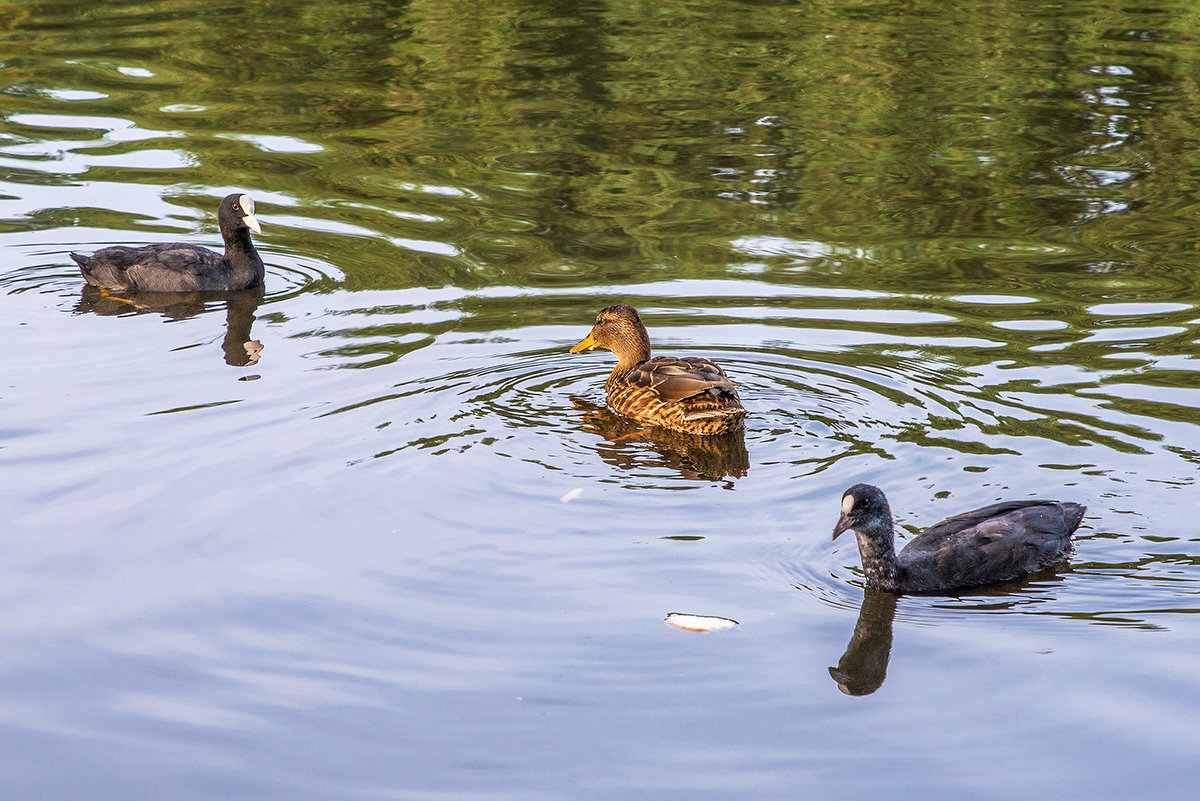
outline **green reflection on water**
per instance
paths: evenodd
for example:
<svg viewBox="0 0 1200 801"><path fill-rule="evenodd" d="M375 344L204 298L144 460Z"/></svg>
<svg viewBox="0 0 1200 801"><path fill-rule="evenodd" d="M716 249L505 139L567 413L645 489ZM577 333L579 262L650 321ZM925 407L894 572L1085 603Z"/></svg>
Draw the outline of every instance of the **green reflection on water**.
<svg viewBox="0 0 1200 801"><path fill-rule="evenodd" d="M643 286L656 323L686 322L697 305L709 310L708 322L768 321L778 329L868 332L875 338L826 360L918 370L931 354L947 357L963 374L933 379L969 386L978 367L1012 364L989 372L985 400L1109 384L1107 404L1131 415L1188 421L1188 404L1162 389L1196 387L1195 153L1197 69L1187 38L1200 14L1184 3L1134 10L1059 3L910 6L893 3L741 3L719 8L685 3L306 3L162 2L0 4L0 26L6 33L4 164L18 211L2 224L9 230L89 228L119 232L121 241L215 227L210 198L236 186L257 193L267 233L262 244L273 267L302 256L320 266L298 269L314 292L453 287L437 321L364 321L394 315L393 299L358 304L350 327L304 334L332 340L321 352L347 367L385 365L445 334L542 325L583 325L605 300ZM1059 370L1056 382L1021 373L1037 366ZM897 347L893 333L920 344L920 353ZM1012 432L1023 427L1002 416L994 425ZM170 201L149 209L150 193Z"/></svg>
<svg viewBox="0 0 1200 801"><path fill-rule="evenodd" d="M1135 13L1085 4L997 4L966 10L944 2L917 12L895 3L730 4L722 9L685 3L335 2L175 2L42 3L0 6L0 25L10 30L5 68L10 134L37 139L47 134L12 121L23 111L44 112L50 92L85 98L59 103L64 112L133 122L140 131L179 132L181 137L99 142L74 149L87 165L83 175L36 172L38 181L138 181L179 188L241 186L293 200L313 222L273 234L275 246L319 255L340 267L349 289L507 284L550 287L755 274L760 280L911 291L1024 293L1104 300L1163 298L1192 287L1194 209L1197 66L1183 40L1200 14L1183 2ZM142 168L98 158L130 153L146 162L152 149L178 150L188 161ZM360 230L341 234L313 230L323 218ZM62 130L64 139L88 139L88 132Z"/></svg>

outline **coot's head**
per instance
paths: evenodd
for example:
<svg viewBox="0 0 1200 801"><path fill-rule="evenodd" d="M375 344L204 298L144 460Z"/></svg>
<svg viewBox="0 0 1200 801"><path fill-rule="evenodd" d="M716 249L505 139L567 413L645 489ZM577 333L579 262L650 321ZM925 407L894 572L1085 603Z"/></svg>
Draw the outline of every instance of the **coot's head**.
<svg viewBox="0 0 1200 801"><path fill-rule="evenodd" d="M847 530L852 530L872 537L885 536L891 533L891 512L885 495L879 488L868 484L856 484L845 491L842 500L841 515L833 531L833 540Z"/></svg>
<svg viewBox="0 0 1200 801"><path fill-rule="evenodd" d="M623 354L638 355L643 359L648 358L650 347L647 333L638 313L634 308L626 304L621 303L604 308L598 313L592 330L586 338L570 349L571 354L598 347L613 351L620 358Z"/></svg>
<svg viewBox="0 0 1200 801"><path fill-rule="evenodd" d="M248 228L261 235L261 227L254 213L254 202L249 194L232 194L224 198L219 208L218 217L219 223L222 230L235 231L241 228Z"/></svg>

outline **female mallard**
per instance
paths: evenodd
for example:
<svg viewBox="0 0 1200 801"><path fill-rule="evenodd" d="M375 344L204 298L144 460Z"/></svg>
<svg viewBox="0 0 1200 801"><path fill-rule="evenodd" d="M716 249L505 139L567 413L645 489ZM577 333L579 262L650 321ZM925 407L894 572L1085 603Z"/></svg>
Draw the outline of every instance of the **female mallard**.
<svg viewBox="0 0 1200 801"><path fill-rule="evenodd" d="M740 429L747 413L741 404L734 384L716 364L707 358L661 356L652 358L648 334L636 310L624 303L601 309L590 334L569 351L574 353L599 347L612 351L619 361L604 384L609 404L617 412L640 422L694 434L720 434Z"/></svg>

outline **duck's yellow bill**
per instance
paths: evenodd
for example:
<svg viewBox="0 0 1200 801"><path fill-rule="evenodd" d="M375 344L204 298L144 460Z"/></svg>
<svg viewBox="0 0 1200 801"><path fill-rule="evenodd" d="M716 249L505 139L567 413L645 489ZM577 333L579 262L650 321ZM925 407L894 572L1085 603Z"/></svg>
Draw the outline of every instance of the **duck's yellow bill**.
<svg viewBox="0 0 1200 801"><path fill-rule="evenodd" d="M570 349L569 353L577 353L583 351L592 349L598 346L598 343L591 332L583 340Z"/></svg>

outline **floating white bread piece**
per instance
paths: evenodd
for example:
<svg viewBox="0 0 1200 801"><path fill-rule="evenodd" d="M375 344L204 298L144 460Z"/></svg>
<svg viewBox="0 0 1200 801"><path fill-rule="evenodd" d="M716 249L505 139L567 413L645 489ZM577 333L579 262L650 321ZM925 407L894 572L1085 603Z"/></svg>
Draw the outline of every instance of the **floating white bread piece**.
<svg viewBox="0 0 1200 801"><path fill-rule="evenodd" d="M703 632L728 630L737 626L739 622L725 617L697 615L673 612L668 614L665 620L667 624L683 630Z"/></svg>
<svg viewBox="0 0 1200 801"><path fill-rule="evenodd" d="M583 492L583 488L574 488L566 493L560 498L560 502L565 504L579 497Z"/></svg>

